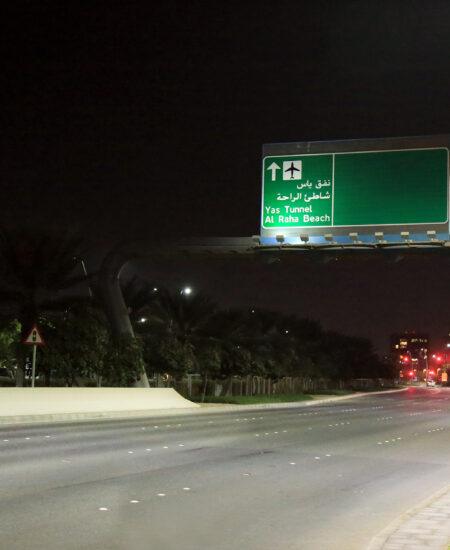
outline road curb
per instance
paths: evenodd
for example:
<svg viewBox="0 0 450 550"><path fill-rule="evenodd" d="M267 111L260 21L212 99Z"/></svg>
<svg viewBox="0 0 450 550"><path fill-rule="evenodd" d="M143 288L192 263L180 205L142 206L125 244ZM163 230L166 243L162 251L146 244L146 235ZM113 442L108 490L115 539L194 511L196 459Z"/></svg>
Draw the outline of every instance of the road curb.
<svg viewBox="0 0 450 550"><path fill-rule="evenodd" d="M98 412L49 414L35 415L6 416L0 417L0 427L23 425L27 424L46 423L121 419L144 418L190 414L211 414L225 412L292 408L307 407L373 395L395 393L408 390L408 388L379 391L376 392L358 393L347 395L307 401L280 403L272 403L249 405L214 404L214 406L208 406L205 404L197 408L163 409L155 409L135 411L112 411Z"/></svg>
<svg viewBox="0 0 450 550"><path fill-rule="evenodd" d="M408 510L399 516L377 535L373 538L365 550L383 550L388 543L390 537L411 519L415 516L447 494L450 493L450 484L449 484L418 504ZM434 548L444 548L440 545ZM434 547L430 546L430 550Z"/></svg>

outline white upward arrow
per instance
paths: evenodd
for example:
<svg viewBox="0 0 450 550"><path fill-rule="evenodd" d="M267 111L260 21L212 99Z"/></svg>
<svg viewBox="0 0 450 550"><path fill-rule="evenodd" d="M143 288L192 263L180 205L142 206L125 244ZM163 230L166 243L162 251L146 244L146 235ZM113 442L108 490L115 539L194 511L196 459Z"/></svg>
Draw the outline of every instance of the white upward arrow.
<svg viewBox="0 0 450 550"><path fill-rule="evenodd" d="M281 167L274 162L267 168L267 170L272 171L272 181L275 181L276 177L276 170L281 169Z"/></svg>

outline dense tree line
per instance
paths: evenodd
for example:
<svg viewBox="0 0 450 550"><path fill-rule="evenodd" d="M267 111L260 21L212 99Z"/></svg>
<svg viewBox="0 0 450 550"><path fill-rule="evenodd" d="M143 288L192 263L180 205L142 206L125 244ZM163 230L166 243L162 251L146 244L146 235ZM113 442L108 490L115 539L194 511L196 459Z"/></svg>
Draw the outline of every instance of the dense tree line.
<svg viewBox="0 0 450 550"><path fill-rule="evenodd" d="M52 376L68 386L86 378L97 384L129 385L138 378L144 367L151 378L156 372L181 377L188 373L200 374L204 379L250 374L275 378L290 376L344 380L354 378L391 377L390 368L379 361L368 340L326 331L315 321L254 308L224 309L199 291L190 294L175 292L146 281L133 279L122 285L122 289L136 336L113 339L95 281L91 279L89 296L74 292L67 294L64 290L86 280L80 269L81 239L73 231L45 229L14 232L0 229L0 295L2 307L2 319L0 329L0 360L3 365L17 365L17 384L22 386L26 356L30 352L22 342L32 323L39 322L47 343L39 350L39 370L46 384L50 384Z"/></svg>

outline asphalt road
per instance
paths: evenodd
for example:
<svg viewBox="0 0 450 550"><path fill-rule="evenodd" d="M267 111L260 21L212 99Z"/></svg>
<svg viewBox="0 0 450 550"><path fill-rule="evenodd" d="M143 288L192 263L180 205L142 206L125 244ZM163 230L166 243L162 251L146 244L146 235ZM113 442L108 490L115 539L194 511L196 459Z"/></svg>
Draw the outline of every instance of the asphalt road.
<svg viewBox="0 0 450 550"><path fill-rule="evenodd" d="M142 550L235 550L309 549L361 550L393 519L450 482L450 389L418 389L403 392L368 396L314 406L150 418L4 427L0 428L0 549L5 550Z"/></svg>

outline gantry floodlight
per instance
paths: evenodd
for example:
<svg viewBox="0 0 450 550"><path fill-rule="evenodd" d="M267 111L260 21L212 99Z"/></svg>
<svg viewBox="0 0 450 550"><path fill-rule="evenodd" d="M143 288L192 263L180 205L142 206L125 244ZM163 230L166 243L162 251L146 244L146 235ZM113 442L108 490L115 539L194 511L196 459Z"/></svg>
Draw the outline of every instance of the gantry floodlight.
<svg viewBox="0 0 450 550"><path fill-rule="evenodd" d="M350 232L349 235L350 239L353 240L354 243L358 242L358 233L356 232Z"/></svg>
<svg viewBox="0 0 450 550"><path fill-rule="evenodd" d="M280 244L284 243L285 239L285 236L283 235L276 235L276 239Z"/></svg>
<svg viewBox="0 0 450 550"><path fill-rule="evenodd" d="M436 237L436 231L434 230L428 230L426 234L427 234L427 237L431 240L437 240Z"/></svg>
<svg viewBox="0 0 450 550"><path fill-rule="evenodd" d="M333 241L333 234L328 234L330 233L326 234L325 233L324 238L330 243L334 242Z"/></svg>
<svg viewBox="0 0 450 550"><path fill-rule="evenodd" d="M405 231L400 233L401 237L406 241L408 241L410 236L410 233L407 231Z"/></svg>
<svg viewBox="0 0 450 550"><path fill-rule="evenodd" d="M307 243L309 240L309 235L307 234L300 234L300 238L302 242Z"/></svg>
<svg viewBox="0 0 450 550"><path fill-rule="evenodd" d="M378 241L380 243L386 243L386 241L384 239L384 233L382 232L375 232L375 237Z"/></svg>
<svg viewBox="0 0 450 550"><path fill-rule="evenodd" d="M192 292L192 288L188 286L186 286L179 292L182 294L186 295L190 295Z"/></svg>

